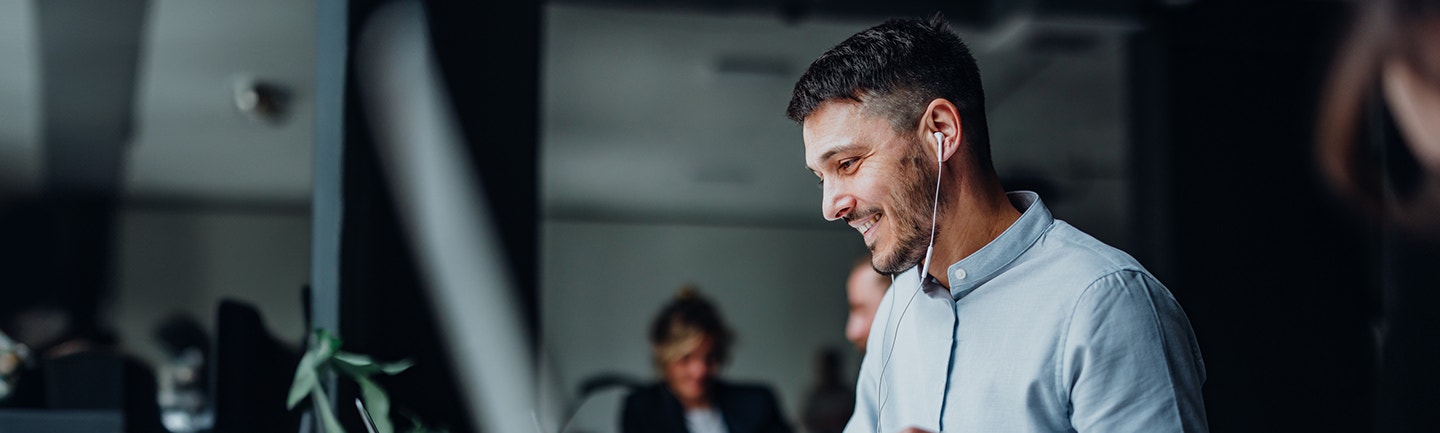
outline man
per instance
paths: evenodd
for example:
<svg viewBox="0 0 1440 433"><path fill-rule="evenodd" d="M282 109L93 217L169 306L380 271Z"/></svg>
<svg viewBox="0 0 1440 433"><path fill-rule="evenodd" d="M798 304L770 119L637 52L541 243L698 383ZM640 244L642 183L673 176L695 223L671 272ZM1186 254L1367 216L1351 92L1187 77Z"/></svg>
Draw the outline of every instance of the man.
<svg viewBox="0 0 1440 433"><path fill-rule="evenodd" d="M1054 218L1034 192L1005 193L991 164L979 68L965 45L939 17L929 22L897 19L858 33L819 57L798 81L786 114L803 126L806 165L822 180L824 217L844 220L862 234L876 271L900 274L878 308L858 382L856 410L846 432L917 430L963 432L1207 432L1201 389L1206 374L1187 318L1168 290L1131 257Z"/></svg>
<svg viewBox="0 0 1440 433"><path fill-rule="evenodd" d="M862 354L866 351L866 344L876 311L891 283L890 278L874 270L870 256L866 255L856 261L848 278L846 287L850 310L845 330L846 336Z"/></svg>

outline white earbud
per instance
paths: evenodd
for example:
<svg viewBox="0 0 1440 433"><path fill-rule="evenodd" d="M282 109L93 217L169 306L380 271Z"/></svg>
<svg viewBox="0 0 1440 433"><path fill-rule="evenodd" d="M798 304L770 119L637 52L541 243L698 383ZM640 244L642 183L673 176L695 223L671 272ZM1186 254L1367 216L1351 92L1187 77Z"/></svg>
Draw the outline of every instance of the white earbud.
<svg viewBox="0 0 1440 433"><path fill-rule="evenodd" d="M943 144L944 134L938 131L933 134L937 141L937 162L943 162L943 157L941 156L943 153Z"/></svg>

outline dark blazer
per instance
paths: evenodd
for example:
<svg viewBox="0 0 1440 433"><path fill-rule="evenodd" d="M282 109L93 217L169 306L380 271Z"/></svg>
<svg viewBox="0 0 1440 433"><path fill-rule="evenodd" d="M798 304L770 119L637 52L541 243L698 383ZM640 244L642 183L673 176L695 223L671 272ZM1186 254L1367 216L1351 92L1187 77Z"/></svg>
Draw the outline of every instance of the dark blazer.
<svg viewBox="0 0 1440 433"><path fill-rule="evenodd" d="M774 393L767 387L759 385L731 384L717 380L711 387L711 401L719 411L730 433L788 433L792 431L784 417ZM635 389L626 398L622 413L621 433L688 433L683 407L664 382Z"/></svg>

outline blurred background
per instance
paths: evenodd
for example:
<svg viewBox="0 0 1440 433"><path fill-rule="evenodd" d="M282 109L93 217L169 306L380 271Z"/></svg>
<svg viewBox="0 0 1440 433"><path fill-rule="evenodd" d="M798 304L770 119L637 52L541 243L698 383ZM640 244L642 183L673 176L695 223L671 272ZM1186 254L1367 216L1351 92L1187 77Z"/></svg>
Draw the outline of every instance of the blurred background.
<svg viewBox="0 0 1440 433"><path fill-rule="evenodd" d="M819 217L820 193L804 166L800 128L782 115L794 82L815 57L852 34L892 17L926 17L941 11L973 49L983 75L995 164L1007 188L1037 190L1057 217L1135 256L1169 287L1189 315L1207 364L1206 403L1213 431L1412 431L1440 423L1437 326L1424 307L1436 305L1440 276L1415 270L1437 256L1428 240L1409 250L1381 223L1363 217L1326 188L1313 157L1321 88L1352 13L1346 1L1076 0L863 1L859 0L553 0L505 6L424 1L438 72L500 238L538 378L537 389L570 431L614 432L626 384L657 380L646 335L651 316L683 286L692 285L714 300L739 338L724 377L771 385L797 430L822 350L841 352L843 379L852 384L860 357L845 339L845 277L864 247L851 228ZM417 363L404 373L375 379L389 392L399 427L408 417L458 432L475 431L453 356L401 222L354 59L368 20L384 1L0 0L0 307L0 330L24 347L13 369L1 361L0 431L34 425L124 425L127 431L299 431L307 406L285 409L285 396L312 328L326 328L341 338L343 350ZM352 382L330 384L341 409L360 392ZM342 424L363 432L354 410L339 410ZM63 362L85 352L103 354L97 363ZM114 417L85 418L98 408Z"/></svg>

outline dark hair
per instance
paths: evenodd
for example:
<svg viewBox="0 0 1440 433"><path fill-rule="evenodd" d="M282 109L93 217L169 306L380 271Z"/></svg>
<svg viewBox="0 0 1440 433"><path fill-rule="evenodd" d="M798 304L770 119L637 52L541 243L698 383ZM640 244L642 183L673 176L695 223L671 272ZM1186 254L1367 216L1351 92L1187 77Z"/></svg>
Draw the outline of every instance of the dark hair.
<svg viewBox="0 0 1440 433"><path fill-rule="evenodd" d="M656 364L664 364L660 353L669 346L680 343L697 336L706 336L711 338L714 344L713 355L721 364L727 360L733 335L721 318L717 308L707 299L702 296L692 287L686 287L681 290L672 301L664 306L651 324L649 339L656 352Z"/></svg>
<svg viewBox="0 0 1440 433"><path fill-rule="evenodd" d="M983 90L978 67L968 47L949 27L943 16L938 14L927 21L912 19L894 19L857 33L823 54L813 62L797 82L787 109L787 117L796 122L803 122L821 104L832 99L846 99L861 103L888 117L897 133L907 133L913 129L929 103L938 98L944 98L956 106L962 119L962 137L980 165L987 168L992 167L985 116Z"/></svg>

